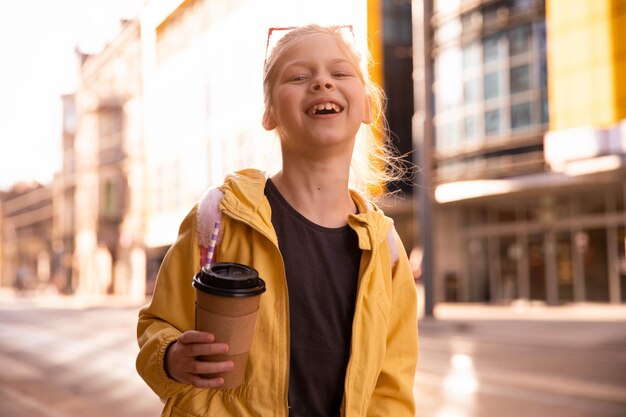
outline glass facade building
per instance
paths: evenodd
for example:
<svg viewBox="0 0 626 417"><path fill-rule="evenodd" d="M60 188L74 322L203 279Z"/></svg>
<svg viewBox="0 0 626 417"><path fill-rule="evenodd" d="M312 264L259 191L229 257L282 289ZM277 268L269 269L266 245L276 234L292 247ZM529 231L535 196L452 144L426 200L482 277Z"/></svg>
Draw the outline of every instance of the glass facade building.
<svg viewBox="0 0 626 417"><path fill-rule="evenodd" d="M529 0L440 0L433 3L431 54L433 61L434 130L433 161L436 213L433 219L435 233L434 264L435 300L502 303L517 300L539 301L554 304L573 302L626 303L626 209L626 115L623 86L619 81L624 54L618 51L609 52L605 61L580 59L577 64L571 63L572 55L591 56L593 48L574 42L574 35L564 39L567 32L577 33L603 25L609 27L596 40L621 47L619 23L626 17L625 1L576 2ZM617 82L605 87L617 97L602 103L612 110L611 120L562 123L574 100L571 91L593 89L594 78L577 78L571 75L605 65L613 69ZM583 113L593 113L598 103L575 101ZM571 53L555 54L555 47ZM568 79L579 80L578 84L561 82Z"/></svg>
<svg viewBox="0 0 626 417"><path fill-rule="evenodd" d="M434 72L436 97L435 106L437 177L446 182L475 178L496 177L542 171L543 165L543 135L548 122L545 15L541 4L523 1L523 5L513 6L496 3L488 6L462 9L457 13L436 12L435 17L434 47L435 61Z"/></svg>

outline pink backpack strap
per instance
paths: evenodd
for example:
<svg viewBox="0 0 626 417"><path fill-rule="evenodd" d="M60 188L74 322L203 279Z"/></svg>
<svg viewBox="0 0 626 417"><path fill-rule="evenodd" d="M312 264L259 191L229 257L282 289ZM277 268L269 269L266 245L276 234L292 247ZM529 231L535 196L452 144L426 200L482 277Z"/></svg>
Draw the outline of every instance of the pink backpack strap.
<svg viewBox="0 0 626 417"><path fill-rule="evenodd" d="M398 245L398 241L396 237L396 232L395 227L393 223L388 232L386 240L389 248L392 268L393 269L396 265L399 259L399 254L400 254ZM368 211L375 211L375 205L365 198L364 199Z"/></svg>
<svg viewBox="0 0 626 417"><path fill-rule="evenodd" d="M392 270L396 265L399 259L400 251L399 253L398 241L396 237L396 233L395 226L392 225L387 235L387 241L389 248L391 260Z"/></svg>
<svg viewBox="0 0 626 417"><path fill-rule="evenodd" d="M206 265L209 254L209 249L217 244L222 236L214 229L216 224L220 223L222 216L219 207L221 199L224 195L223 191L216 187L211 187L204 193L199 202L197 212L198 238L200 247L201 261L201 266Z"/></svg>

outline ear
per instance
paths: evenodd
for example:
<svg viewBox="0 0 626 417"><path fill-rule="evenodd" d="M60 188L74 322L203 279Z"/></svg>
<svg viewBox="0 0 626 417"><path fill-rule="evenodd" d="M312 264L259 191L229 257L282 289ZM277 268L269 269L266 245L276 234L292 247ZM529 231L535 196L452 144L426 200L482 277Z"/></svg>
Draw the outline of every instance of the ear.
<svg viewBox="0 0 626 417"><path fill-rule="evenodd" d="M366 94L366 99L364 105L363 116L362 123L369 124L373 121L373 109L372 100L370 96Z"/></svg>
<svg viewBox="0 0 626 417"><path fill-rule="evenodd" d="M262 121L262 125L265 130L270 131L276 128L276 123L273 116L270 108L266 106L266 108L263 115Z"/></svg>

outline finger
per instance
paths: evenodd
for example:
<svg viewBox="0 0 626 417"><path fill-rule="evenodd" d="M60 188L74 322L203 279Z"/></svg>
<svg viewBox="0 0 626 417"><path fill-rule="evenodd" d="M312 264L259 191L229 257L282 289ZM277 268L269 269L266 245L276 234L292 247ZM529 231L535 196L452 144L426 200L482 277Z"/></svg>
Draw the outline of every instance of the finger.
<svg viewBox="0 0 626 417"><path fill-rule="evenodd" d="M219 373L232 371L234 368L234 362L232 361L207 362L201 361L196 361L193 365L192 373L198 375L202 375Z"/></svg>
<svg viewBox="0 0 626 417"><path fill-rule="evenodd" d="M213 355L224 354L228 353L229 349L229 345L225 343L197 343L188 345L189 351L189 356L204 356Z"/></svg>
<svg viewBox="0 0 626 417"><path fill-rule="evenodd" d="M182 333L177 340L184 344L199 343L212 343L215 339L213 333L204 332L193 330Z"/></svg>

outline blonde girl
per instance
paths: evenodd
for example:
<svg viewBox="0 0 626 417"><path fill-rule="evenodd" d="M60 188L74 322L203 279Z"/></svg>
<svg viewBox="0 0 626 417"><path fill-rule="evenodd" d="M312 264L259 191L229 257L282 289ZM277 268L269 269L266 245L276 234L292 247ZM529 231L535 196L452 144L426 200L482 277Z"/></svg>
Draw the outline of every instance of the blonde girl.
<svg viewBox="0 0 626 417"><path fill-rule="evenodd" d="M344 37L342 28L310 25L293 29L282 38L266 59L264 80L265 110L262 122L264 129L276 131L281 149L282 169L269 177L263 172L249 169L229 175L222 186L207 193L183 221L178 238L162 262L152 302L140 311L138 329L140 350L137 360L138 373L165 402L163 416L351 416L415 416L415 406L412 391L417 358L417 328L415 287L408 258L390 220L360 193L351 189L350 171L359 130L368 129L382 113L380 91L368 80L351 37ZM219 390L223 378L204 378L200 375L232 370L232 362L200 362L196 356L227 353L228 345L215 342L212 334L193 330L195 296L190 281L200 265L200 246L206 234L202 226L216 195L224 233L215 251L215 261L236 262L253 266L266 282L243 385L231 390ZM375 150L370 160L377 183L384 172L379 161L386 158L385 148Z"/></svg>

